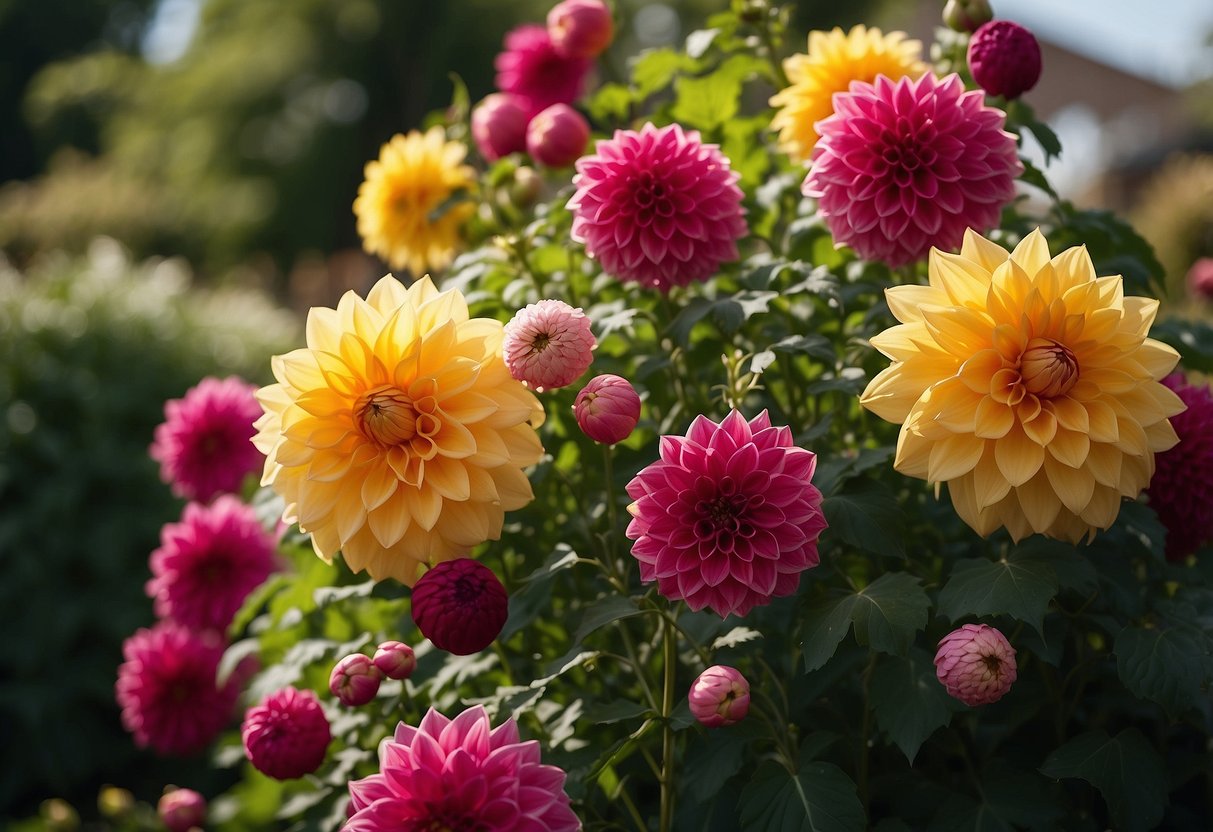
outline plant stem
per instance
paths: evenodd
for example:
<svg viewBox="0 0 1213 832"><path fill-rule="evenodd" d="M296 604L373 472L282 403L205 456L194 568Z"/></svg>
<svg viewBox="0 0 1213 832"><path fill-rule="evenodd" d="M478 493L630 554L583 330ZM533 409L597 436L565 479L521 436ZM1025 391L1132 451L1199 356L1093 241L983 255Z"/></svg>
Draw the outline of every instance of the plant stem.
<svg viewBox="0 0 1213 832"><path fill-rule="evenodd" d="M868 809L869 797L868 781L869 767L869 735L871 730L870 681L876 660L876 653L873 651L863 675L862 683L863 695L862 706L863 710L859 752L858 785L859 796L866 813Z"/></svg>
<svg viewBox="0 0 1213 832"><path fill-rule="evenodd" d="M671 620L663 616L664 644L664 680L662 710L663 724L663 747L662 760L659 832L669 832L672 828L672 821L674 804L673 783L674 761L674 732L670 719L674 706L677 659L677 631Z"/></svg>

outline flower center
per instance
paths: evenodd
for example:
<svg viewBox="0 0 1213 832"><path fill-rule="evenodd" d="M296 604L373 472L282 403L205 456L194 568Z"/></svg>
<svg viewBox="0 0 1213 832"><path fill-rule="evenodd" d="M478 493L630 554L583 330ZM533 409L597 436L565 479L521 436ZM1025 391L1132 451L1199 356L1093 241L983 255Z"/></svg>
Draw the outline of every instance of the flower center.
<svg viewBox="0 0 1213 832"><path fill-rule="evenodd" d="M717 545L727 550L732 550L735 538L752 538L756 530L747 517L748 510L759 506L766 500L762 496L739 493L732 478L726 476L721 480L715 493L703 496L695 505L698 518L695 531L701 539L715 540Z"/></svg>
<svg viewBox="0 0 1213 832"><path fill-rule="evenodd" d="M1050 398L1063 395L1073 388L1079 377L1079 369L1077 360L1073 352L1063 345L1051 339L1041 338L1033 338L1022 355L1020 363L1020 372L1025 387L1029 392L1045 398Z"/></svg>
<svg viewBox="0 0 1213 832"><path fill-rule="evenodd" d="M385 385L369 391L363 395L355 409L355 414L363 432L368 438L386 446L402 444L412 439L416 432L417 413L405 393L394 386Z"/></svg>
<svg viewBox="0 0 1213 832"><path fill-rule="evenodd" d="M999 678L1002 674L1002 664L1000 659L996 656L991 654L982 657L981 661L985 666L989 674L995 678Z"/></svg>
<svg viewBox="0 0 1213 832"><path fill-rule="evenodd" d="M530 345L530 354L536 354L541 353L546 350L552 340L550 334L546 332L540 332L535 335Z"/></svg>
<svg viewBox="0 0 1213 832"><path fill-rule="evenodd" d="M665 183L648 171L643 171L632 177L631 188L633 203L636 209L635 219L639 224L647 226L658 216L671 217L675 212L669 189Z"/></svg>

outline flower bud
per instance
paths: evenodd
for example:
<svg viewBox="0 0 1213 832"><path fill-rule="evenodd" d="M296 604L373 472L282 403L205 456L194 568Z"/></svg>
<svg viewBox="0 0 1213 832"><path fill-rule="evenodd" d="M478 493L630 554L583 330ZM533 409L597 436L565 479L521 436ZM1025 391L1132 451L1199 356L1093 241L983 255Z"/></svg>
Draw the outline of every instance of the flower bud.
<svg viewBox="0 0 1213 832"><path fill-rule="evenodd" d="M246 756L255 768L270 777L281 780L299 778L316 770L322 763L331 739L331 731L326 715L313 691L286 687L268 696L259 704L248 709L242 724L242 738Z"/></svg>
<svg viewBox="0 0 1213 832"><path fill-rule="evenodd" d="M160 818L170 832L187 832L191 829L202 828L206 818L207 804L204 796L191 789L170 787L160 798L157 809Z"/></svg>
<svg viewBox="0 0 1213 832"><path fill-rule="evenodd" d="M80 816L71 804L61 798L52 798L42 802L40 806L40 818L49 832L72 832L80 827Z"/></svg>
<svg viewBox="0 0 1213 832"><path fill-rule="evenodd" d="M954 31L972 33L982 25L993 19L993 12L987 0L948 0L943 10L943 22Z"/></svg>
<svg viewBox="0 0 1213 832"><path fill-rule="evenodd" d="M615 444L627 438L634 429L639 419L641 404L640 398L630 382L618 375L604 374L595 377L578 393L574 405L574 414L580 428L592 440L605 444Z"/></svg>
<svg viewBox="0 0 1213 832"><path fill-rule="evenodd" d="M550 10L547 19L547 30L553 46L558 53L567 58L595 58L610 45L614 33L612 17L609 8L600 0L564 0Z"/></svg>
<svg viewBox="0 0 1213 832"><path fill-rule="evenodd" d="M513 206L521 210L530 209L539 199L543 190L543 178L533 167L521 166L514 171L513 180L508 187L508 197Z"/></svg>
<svg viewBox="0 0 1213 832"><path fill-rule="evenodd" d="M471 121L472 134L480 153L487 161L492 162L511 153L526 150L526 134L528 114L521 102L513 95L506 93L495 93L486 97L473 111Z"/></svg>
<svg viewBox="0 0 1213 832"><path fill-rule="evenodd" d="M105 785L99 790L97 803L100 814L104 817L117 820L126 816L133 808L135 803L133 795L128 790L110 785Z"/></svg>
<svg viewBox="0 0 1213 832"><path fill-rule="evenodd" d="M1038 42L1029 30L1011 21L995 20L984 24L972 35L967 52L969 68L974 79L988 94L1014 99L1035 86L1041 75L1041 52Z"/></svg>
<svg viewBox="0 0 1213 832"><path fill-rule="evenodd" d="M557 103L543 110L531 120L526 130L526 149L536 162L550 168L562 168L571 165L584 153L590 134L589 125L583 116L567 104Z"/></svg>
<svg viewBox="0 0 1213 832"><path fill-rule="evenodd" d="M1208 301L1213 301L1213 258L1205 257L1195 261L1190 268L1186 276L1186 280L1189 293L1195 298L1202 299Z"/></svg>
<svg viewBox="0 0 1213 832"><path fill-rule="evenodd" d="M508 596L504 587L489 568L469 557L439 563L427 572L414 586L412 594L412 612L414 620L421 632L439 648L458 655L468 655L482 650L492 643L500 633L508 616Z"/></svg>
<svg viewBox="0 0 1213 832"><path fill-rule="evenodd" d="M702 724L711 728L731 725L743 719L748 713L750 701L750 685L740 672L729 666L717 665L708 668L695 680L688 695L689 706L692 714Z"/></svg>
<svg viewBox="0 0 1213 832"><path fill-rule="evenodd" d="M978 706L992 703L1002 698L1009 690L1017 677L1016 652L999 630L983 624L966 624L941 639L934 662L937 669L937 677L951 696L969 706Z"/></svg>
<svg viewBox="0 0 1213 832"><path fill-rule="evenodd" d="M409 646L397 641L390 641L379 644L373 659L374 665L387 678L395 680L401 680L409 678L416 668L416 660L414 652Z"/></svg>
<svg viewBox="0 0 1213 832"><path fill-rule="evenodd" d="M335 665L330 676L329 689L344 705L355 707L365 704L375 697L380 686L382 674L377 665L366 655L359 653L346 656Z"/></svg>

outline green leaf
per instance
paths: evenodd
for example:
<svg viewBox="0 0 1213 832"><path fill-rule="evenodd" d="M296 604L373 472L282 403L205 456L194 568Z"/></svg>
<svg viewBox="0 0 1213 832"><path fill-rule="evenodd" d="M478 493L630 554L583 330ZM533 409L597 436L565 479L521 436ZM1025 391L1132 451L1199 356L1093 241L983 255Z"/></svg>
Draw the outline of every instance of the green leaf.
<svg viewBox="0 0 1213 832"><path fill-rule="evenodd" d="M848 595L809 613L802 628L802 645L806 674L824 666L833 656L842 640L850 629L852 612L856 600L854 595Z"/></svg>
<svg viewBox="0 0 1213 832"><path fill-rule="evenodd" d="M1107 804L1116 828L1128 831L1154 829L1161 820L1168 801L1168 787L1163 772L1163 761L1137 728L1127 728L1112 739L1103 729L1089 732L1068 742L1050 755L1039 771L1050 779L1077 778L1085 780L1097 788Z"/></svg>
<svg viewBox="0 0 1213 832"><path fill-rule="evenodd" d="M855 595L856 602L852 612L856 638L859 643L879 651L899 655L906 655L916 633L926 625L930 600L921 586L918 578L904 572L891 572L884 574Z"/></svg>
<svg viewBox="0 0 1213 832"><path fill-rule="evenodd" d="M604 123L616 123L626 121L633 101L631 92L627 86L616 83L609 83L601 86L588 101L588 109L591 117L595 122Z"/></svg>
<svg viewBox="0 0 1213 832"><path fill-rule="evenodd" d="M669 48L646 50L636 58L632 66L631 78L636 90L637 99L642 100L668 86L675 75L681 72L693 71L696 67L696 61L690 56Z"/></svg>
<svg viewBox="0 0 1213 832"><path fill-rule="evenodd" d="M644 614L646 610L639 609L631 598L618 596L606 596L591 604L586 610L579 626L573 637L572 643L575 648L583 642L586 636L607 624L626 618L638 616Z"/></svg>
<svg viewBox="0 0 1213 832"><path fill-rule="evenodd" d="M586 710L586 719L595 724L611 724L627 720L631 720L649 714L651 710L648 706L626 700L615 700L617 701L592 706Z"/></svg>
<svg viewBox="0 0 1213 832"><path fill-rule="evenodd" d="M1202 688L1208 679L1210 642L1200 630L1188 627L1153 628L1127 627L1118 634L1113 648L1117 658L1117 672L1125 685L1134 695L1160 703L1172 716L1198 705L1208 697Z"/></svg>
<svg viewBox="0 0 1213 832"><path fill-rule="evenodd" d="M731 75L717 72L700 78L678 77L674 83L676 98L671 114L674 119L685 126L706 130L714 129L736 117L742 84L740 79Z"/></svg>
<svg viewBox="0 0 1213 832"><path fill-rule="evenodd" d="M897 500L889 489L877 481L858 476L848 481L841 492L825 497L821 508L829 524L824 536L836 535L848 544L875 554L904 558L904 518Z"/></svg>
<svg viewBox="0 0 1213 832"><path fill-rule="evenodd" d="M1045 123L1032 119L1023 125L1033 134L1045 154L1046 163L1059 156L1062 149L1060 141L1055 132Z"/></svg>
<svg viewBox="0 0 1213 832"><path fill-rule="evenodd" d="M1009 558L997 561L970 559L958 561L939 597L939 613L953 622L968 615L983 616L1005 614L1029 624L1043 635L1043 618L1049 603L1059 590L1056 572L1049 563L1013 553Z"/></svg>
<svg viewBox="0 0 1213 832"><path fill-rule="evenodd" d="M948 724L951 717L950 698L936 677L932 657L923 650L913 648L906 657L884 656L873 670L869 685L870 697L878 725L902 751L912 766L920 746L935 730Z"/></svg>
<svg viewBox="0 0 1213 832"><path fill-rule="evenodd" d="M769 760L759 766L753 778L742 792L739 807L742 828L755 832L857 832L866 828L866 817L853 783L842 770L832 764L817 762L808 763L794 776L778 763Z"/></svg>

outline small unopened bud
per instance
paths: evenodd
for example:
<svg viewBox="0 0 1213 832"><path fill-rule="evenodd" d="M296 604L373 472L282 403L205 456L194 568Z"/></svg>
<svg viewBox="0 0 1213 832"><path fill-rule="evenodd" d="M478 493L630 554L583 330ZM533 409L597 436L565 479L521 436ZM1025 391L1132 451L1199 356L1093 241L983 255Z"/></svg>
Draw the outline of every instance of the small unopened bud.
<svg viewBox="0 0 1213 832"><path fill-rule="evenodd" d="M943 18L945 25L957 32L974 32L982 25L993 19L993 13L988 0L948 0L943 11Z"/></svg>
<svg viewBox="0 0 1213 832"><path fill-rule="evenodd" d="M687 697L692 715L702 724L708 727L719 727L731 725L743 719L748 713L750 701L750 685L743 675L733 667L718 665L707 668L694 682Z"/></svg>
<svg viewBox="0 0 1213 832"><path fill-rule="evenodd" d="M187 832L191 829L201 829L206 820L207 804L205 798L195 790L184 788L170 788L160 798L157 809L159 816L170 832Z"/></svg>
<svg viewBox="0 0 1213 832"><path fill-rule="evenodd" d="M379 644L373 659L374 666L387 678L395 680L401 680L409 678L416 668L416 660L414 652L409 646L397 641L390 641Z"/></svg>
<svg viewBox="0 0 1213 832"><path fill-rule="evenodd" d="M1208 301L1213 301L1213 258L1205 257L1195 261L1190 268L1186 276L1187 286L1190 294L1196 298Z"/></svg>
<svg viewBox="0 0 1213 832"><path fill-rule="evenodd" d="M329 686L331 692L345 705L354 707L366 704L376 696L382 679L382 673L369 657L360 653L346 656L337 663L331 672Z"/></svg>
<svg viewBox="0 0 1213 832"><path fill-rule="evenodd" d="M473 111L471 121L472 134L478 149L483 157L490 162L515 152L526 150L527 111L517 98L507 93L495 93L486 97Z"/></svg>
<svg viewBox="0 0 1213 832"><path fill-rule="evenodd" d="M567 104L557 103L540 112L530 122L526 131L526 149L536 162L550 168L562 168L571 165L583 154L590 135L589 124L583 116Z"/></svg>
<svg viewBox="0 0 1213 832"><path fill-rule="evenodd" d="M564 0L550 10L547 19L547 29L554 49L563 56L570 58L594 58L606 49L613 39L614 29L610 11L601 0Z"/></svg>
<svg viewBox="0 0 1213 832"><path fill-rule="evenodd" d="M578 394L574 404L574 415L581 430L592 440L605 444L615 444L627 438L637 426L641 408L641 400L634 388L626 379L616 375L605 374L594 377Z"/></svg>
<svg viewBox="0 0 1213 832"><path fill-rule="evenodd" d="M974 80L988 94L1013 99L1034 87L1039 80L1042 70L1042 61L1039 43L1028 29L1009 20L996 20L983 24L970 39L967 55L968 64Z"/></svg>
<svg viewBox="0 0 1213 832"><path fill-rule="evenodd" d="M110 785L105 785L99 790L97 803L100 814L108 819L119 819L125 817L131 810L135 803L133 795L128 790Z"/></svg>
<svg viewBox="0 0 1213 832"><path fill-rule="evenodd" d="M523 210L528 209L536 203L542 194L544 183L543 178L534 168L527 166L521 166L515 170L512 181L508 187L508 193L511 203L516 207Z"/></svg>
<svg viewBox="0 0 1213 832"><path fill-rule="evenodd" d="M40 807L40 816L47 829L53 832L72 832L78 828L80 824L79 816L73 806L66 801L58 798L54 798L43 801Z"/></svg>

